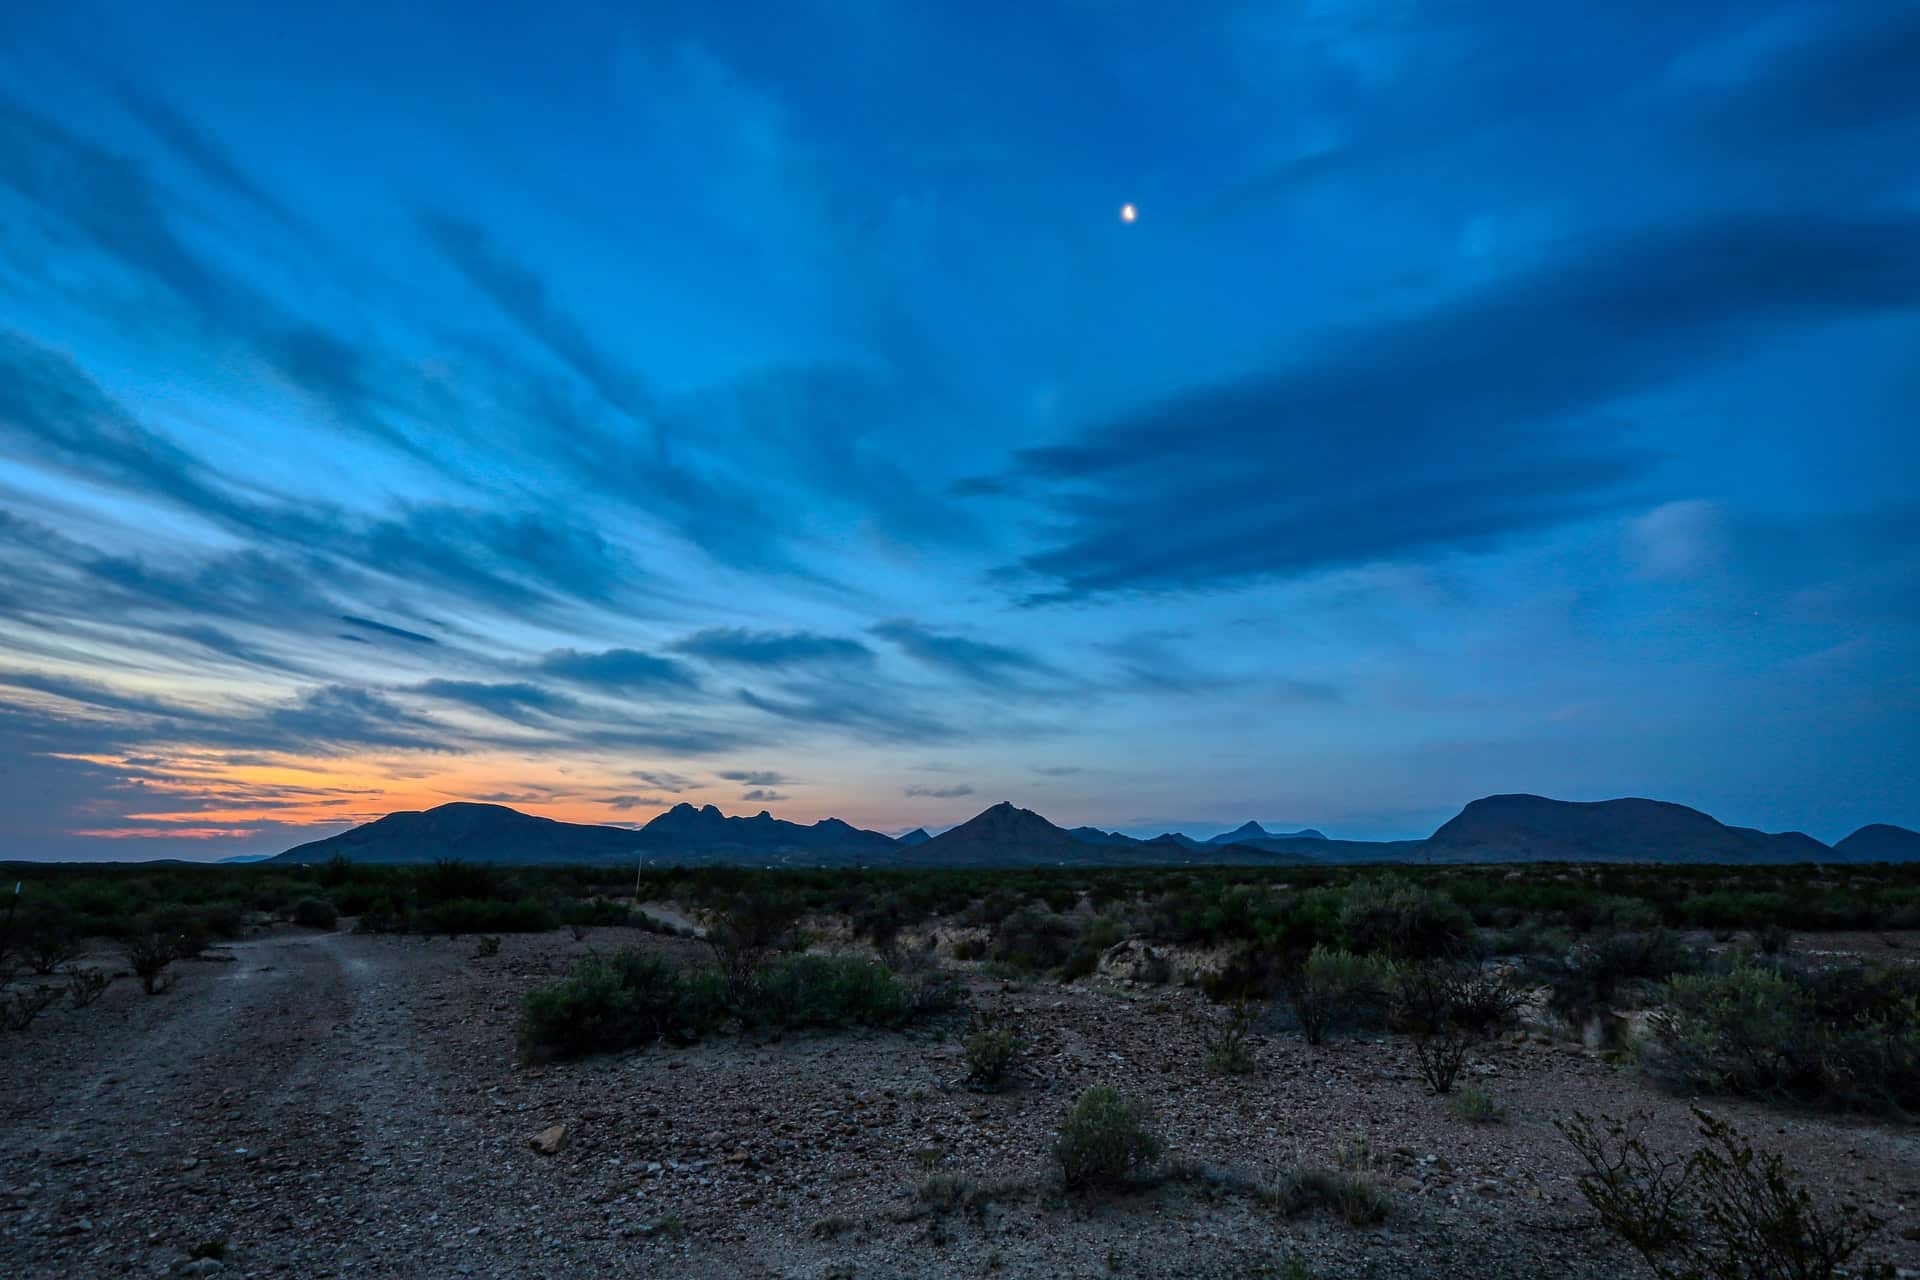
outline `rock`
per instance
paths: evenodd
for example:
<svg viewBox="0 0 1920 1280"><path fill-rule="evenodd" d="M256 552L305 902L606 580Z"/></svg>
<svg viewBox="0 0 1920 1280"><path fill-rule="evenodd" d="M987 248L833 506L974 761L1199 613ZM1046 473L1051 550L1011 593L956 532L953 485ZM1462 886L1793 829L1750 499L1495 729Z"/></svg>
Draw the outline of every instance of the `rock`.
<svg viewBox="0 0 1920 1280"><path fill-rule="evenodd" d="M551 1156L556 1154L565 1146L568 1136L567 1126L563 1124L556 1124L545 1129L531 1138L528 1144L531 1149L544 1156Z"/></svg>
<svg viewBox="0 0 1920 1280"><path fill-rule="evenodd" d="M214 1258L201 1258L190 1260L185 1260L175 1265L171 1272L176 1276L185 1277L202 1277L214 1275L224 1270L224 1263Z"/></svg>

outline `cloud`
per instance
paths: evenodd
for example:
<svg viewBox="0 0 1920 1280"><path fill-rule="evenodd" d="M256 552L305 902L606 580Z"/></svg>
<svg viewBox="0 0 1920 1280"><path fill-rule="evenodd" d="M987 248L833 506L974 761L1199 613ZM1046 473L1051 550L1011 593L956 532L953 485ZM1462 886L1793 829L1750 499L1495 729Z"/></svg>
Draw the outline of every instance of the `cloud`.
<svg viewBox="0 0 1920 1280"><path fill-rule="evenodd" d="M623 794L610 797L606 803L614 809L620 811L628 811L638 808L654 808L665 807L667 802L660 797L631 794Z"/></svg>
<svg viewBox="0 0 1920 1280"><path fill-rule="evenodd" d="M743 792L741 796L742 801L765 802L776 802L788 800L790 796L775 790L755 788Z"/></svg>
<svg viewBox="0 0 1920 1280"><path fill-rule="evenodd" d="M877 624L872 629L875 634L892 642L911 657L924 664L976 683L992 684L1053 672L1051 667L1030 653L1014 647L973 640L959 635L936 632L912 621L898 619Z"/></svg>
<svg viewBox="0 0 1920 1280"><path fill-rule="evenodd" d="M974 794L974 789L971 785L961 784L947 787L936 787L920 785L910 785L904 789L903 794L911 798L958 798Z"/></svg>
<svg viewBox="0 0 1920 1280"><path fill-rule="evenodd" d="M517 723L543 725L552 717L573 714L579 707L574 700L552 690L525 682L501 682L497 683L444 679L432 679L411 687L410 692L462 704Z"/></svg>
<svg viewBox="0 0 1920 1280"><path fill-rule="evenodd" d="M72 133L59 123L19 103L0 98L0 183L40 210L54 236L105 255L162 288L183 306L204 333L243 347L334 414L343 423L409 449L410 443L383 421L370 386L368 360L348 342L314 324L294 318L262 294L221 273L192 250L164 208L164 198L134 161Z"/></svg>
<svg viewBox="0 0 1920 1280"><path fill-rule="evenodd" d="M856 640L801 631L753 631L736 628L712 628L692 634L671 646L674 651L717 664L754 668L783 668L864 664L872 661L873 651Z"/></svg>
<svg viewBox="0 0 1920 1280"><path fill-rule="evenodd" d="M174 107L125 78L113 78L110 85L121 104L205 180L251 204L290 228L300 228L300 220L242 170L227 148L179 113Z"/></svg>
<svg viewBox="0 0 1920 1280"><path fill-rule="evenodd" d="M564 648L548 653L537 664L539 670L583 686L627 692L663 689L689 691L698 688L697 676L681 662L630 649L614 649L598 652L584 652Z"/></svg>
<svg viewBox="0 0 1920 1280"><path fill-rule="evenodd" d="M1019 453L1016 474L1049 490L1045 503L1059 532L1051 544L1023 558L1018 572L1048 584L1030 598L1036 602L1214 587L1488 546L1622 506L1645 488L1650 474L1651 448L1583 419L1619 400L1716 367L1777 332L1839 317L1920 305L1920 218L1810 215L1722 219L1575 245L1562 256L1415 315L1347 335L1296 364L1174 396L1152 407Z"/></svg>
<svg viewBox="0 0 1920 1280"><path fill-rule="evenodd" d="M414 643L426 645L436 645L440 642L429 636L357 616L342 614L339 620L350 625Z"/></svg>
<svg viewBox="0 0 1920 1280"><path fill-rule="evenodd" d="M1624 537L1627 553L1640 575L1657 580L1685 580L1702 576L1722 566L1727 549L1723 513L1717 504L1702 499L1668 502L1629 522Z"/></svg>
<svg viewBox="0 0 1920 1280"><path fill-rule="evenodd" d="M724 780L738 782L755 786L778 786L786 783L790 780L776 771L768 770L731 770L719 772L716 776Z"/></svg>
<svg viewBox="0 0 1920 1280"><path fill-rule="evenodd" d="M644 782L654 789L676 794L689 790L696 785L695 780L670 771L658 770L639 770L630 772L630 776Z"/></svg>

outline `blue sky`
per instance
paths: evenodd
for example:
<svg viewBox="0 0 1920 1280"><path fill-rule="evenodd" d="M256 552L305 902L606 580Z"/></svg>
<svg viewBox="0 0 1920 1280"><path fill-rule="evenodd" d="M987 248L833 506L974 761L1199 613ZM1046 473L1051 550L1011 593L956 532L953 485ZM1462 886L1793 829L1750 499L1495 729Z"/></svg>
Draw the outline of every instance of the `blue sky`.
<svg viewBox="0 0 1920 1280"><path fill-rule="evenodd" d="M1204 832L1254 818L1363 838L1424 834L1477 794L1657 795L1747 824L1837 838L1868 820L1920 826L1920 165L1920 6L1892 3L1573 6L1307 0L1298 4L946 6L862 4L551 6L15 6L0 17L0 804L9 855L207 857L277 848L392 809L483 797L574 820L637 822L680 800L896 829L950 823L1007 797L1068 823Z"/></svg>

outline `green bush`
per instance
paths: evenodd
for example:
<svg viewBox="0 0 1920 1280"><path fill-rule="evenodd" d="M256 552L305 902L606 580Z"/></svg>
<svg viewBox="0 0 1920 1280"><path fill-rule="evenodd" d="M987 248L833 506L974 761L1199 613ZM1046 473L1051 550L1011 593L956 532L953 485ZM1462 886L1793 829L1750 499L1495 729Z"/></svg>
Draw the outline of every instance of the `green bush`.
<svg viewBox="0 0 1920 1280"><path fill-rule="evenodd" d="M164 972L178 954L175 939L157 931L148 931L135 936L126 944L126 954L129 967L141 982L143 991L150 996L160 993L169 985Z"/></svg>
<svg viewBox="0 0 1920 1280"><path fill-rule="evenodd" d="M1325 1208L1335 1213L1351 1227L1372 1226L1384 1221L1391 1214L1391 1197L1364 1171L1300 1166L1288 1171L1264 1195L1264 1199L1286 1217L1297 1217L1316 1209Z"/></svg>
<svg viewBox="0 0 1920 1280"><path fill-rule="evenodd" d="M1469 1123L1480 1124L1496 1124L1504 1122L1507 1114L1506 1109L1484 1090L1470 1087L1461 1089L1453 1096L1451 1107L1456 1117Z"/></svg>
<svg viewBox="0 0 1920 1280"><path fill-rule="evenodd" d="M1666 987L1664 1006L1651 1019L1651 1042L1643 1059L1655 1081L1694 1092L1741 1094L1840 1109L1911 1111L1920 1104L1920 971L1904 966L1856 966L1812 971L1740 961L1724 972L1677 976Z"/></svg>
<svg viewBox="0 0 1920 1280"><path fill-rule="evenodd" d="M1642 1138L1639 1124L1604 1116L1594 1120L1578 1113L1558 1126L1587 1166L1577 1185L1605 1227L1638 1252L1661 1280L1829 1280L1858 1272L1847 1265L1884 1223L1849 1203L1832 1210L1818 1205L1778 1153L1758 1152L1731 1126L1696 1109L1694 1113L1702 1141L1686 1158L1657 1154Z"/></svg>
<svg viewBox="0 0 1920 1280"><path fill-rule="evenodd" d="M809 1028L833 1028L855 1025L894 1027L905 1021L911 1009L910 990L877 961L854 956L802 955L782 958L766 967L736 1010L744 1024L780 1031Z"/></svg>
<svg viewBox="0 0 1920 1280"><path fill-rule="evenodd" d="M689 979L680 967L661 955L630 947L610 956L590 955L576 962L559 982L530 991L524 998L519 1029L521 1049L530 1057L551 1055L569 1057L647 1045L662 1039L683 1040L692 1039L716 1020L719 1002Z"/></svg>
<svg viewBox="0 0 1920 1280"><path fill-rule="evenodd" d="M1356 955L1321 945L1314 948L1283 983L1292 1014L1309 1044L1322 1045L1330 1032L1344 1026L1374 1025L1386 1008L1389 983L1395 974L1392 965L1377 957Z"/></svg>
<svg viewBox="0 0 1920 1280"><path fill-rule="evenodd" d="M338 914L334 904L329 900L318 898L303 898L294 906L293 915L294 922L301 927L330 931L338 927Z"/></svg>
<svg viewBox="0 0 1920 1280"><path fill-rule="evenodd" d="M1377 954L1407 961L1464 955L1472 938L1473 921L1469 913L1451 898L1398 877L1385 877L1358 881L1347 889L1338 925L1349 949L1360 954Z"/></svg>
<svg viewBox="0 0 1920 1280"><path fill-rule="evenodd" d="M1245 1000L1234 1003L1225 1019L1210 1026L1204 1038L1203 1067L1209 1075L1244 1075L1252 1072L1255 1066L1251 1042L1253 1015Z"/></svg>
<svg viewBox="0 0 1920 1280"><path fill-rule="evenodd" d="M1054 1151L1066 1185L1073 1189L1120 1184L1154 1162L1163 1150L1162 1141L1151 1129L1152 1115L1146 1102L1125 1096L1109 1085L1095 1085L1084 1091L1064 1117Z"/></svg>
<svg viewBox="0 0 1920 1280"><path fill-rule="evenodd" d="M975 1028L963 1044L968 1084L983 1091L996 1091L1004 1086L1016 1061L1025 1048L1025 1040L1016 1027L996 1015L985 1015L976 1022Z"/></svg>
<svg viewBox="0 0 1920 1280"><path fill-rule="evenodd" d="M558 927L558 917L545 902L530 898L512 899L489 899L462 898L444 901L420 911L413 922L422 935L445 934L452 939L468 934L544 932Z"/></svg>

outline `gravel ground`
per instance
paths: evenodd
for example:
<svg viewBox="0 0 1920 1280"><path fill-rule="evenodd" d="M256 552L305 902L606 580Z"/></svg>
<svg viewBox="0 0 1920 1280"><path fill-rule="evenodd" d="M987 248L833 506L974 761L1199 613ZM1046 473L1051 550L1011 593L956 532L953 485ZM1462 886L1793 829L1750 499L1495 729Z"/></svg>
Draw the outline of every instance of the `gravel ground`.
<svg viewBox="0 0 1920 1280"><path fill-rule="evenodd" d="M974 1005L1005 1010L1032 1042L1016 1088L989 1096L959 1087L963 1011L907 1032L734 1039L539 1067L517 1063L512 1039L519 996L592 947L696 945L607 928L578 943L563 934L508 937L499 955L478 958L472 942L281 932L216 949L213 960L179 963L175 988L151 999L125 978L88 1010L54 1009L27 1033L0 1036L0 1275L74 1277L177 1274L197 1242L226 1240L225 1276L1091 1277L1276 1275L1296 1255L1322 1276L1601 1277L1644 1274L1593 1225L1571 1181L1575 1166L1551 1122L1569 1112L1648 1110L1676 1144L1690 1135L1686 1101L1661 1096L1577 1045L1501 1042L1477 1054L1471 1078L1509 1109L1504 1125L1466 1125L1421 1086L1403 1042L1367 1039L1312 1050L1288 1034L1261 1039L1254 1075L1211 1079L1200 1070L1204 1022L1220 1014L1187 989L969 980ZM1061 1195L1046 1158L1059 1115L1082 1087L1102 1080L1151 1101L1172 1157L1264 1180L1296 1160L1327 1165L1362 1153L1395 1205L1382 1227L1354 1229L1324 1214L1286 1221L1248 1196L1189 1178L1095 1200ZM1820 1194L1848 1194L1890 1222L1880 1252L1903 1268L1920 1268L1919 1147L1909 1127L1715 1103L1714 1111L1790 1157ZM934 1214L913 1193L935 1171L991 1193L980 1208ZM557 1125L565 1131L552 1155L529 1142Z"/></svg>

